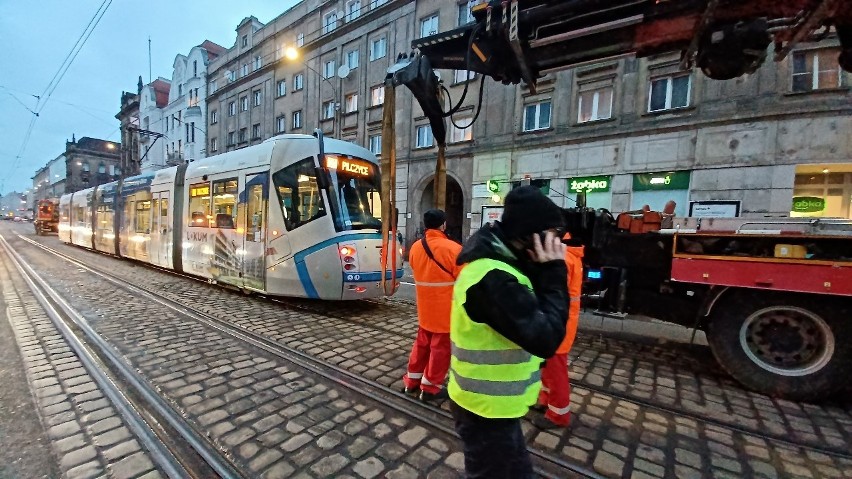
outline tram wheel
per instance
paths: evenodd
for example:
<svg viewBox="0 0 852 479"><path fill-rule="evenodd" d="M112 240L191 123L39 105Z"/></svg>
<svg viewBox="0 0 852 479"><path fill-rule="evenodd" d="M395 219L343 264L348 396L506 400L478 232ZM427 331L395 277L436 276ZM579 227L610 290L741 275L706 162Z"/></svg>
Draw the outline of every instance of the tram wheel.
<svg viewBox="0 0 852 479"><path fill-rule="evenodd" d="M746 387L772 396L801 401L813 401L825 399L845 386L844 378L852 361L852 324L847 320L852 310L852 303L844 298L831 298L793 294L742 290L723 296L713 312L707 330L707 338L714 356L724 369Z"/></svg>

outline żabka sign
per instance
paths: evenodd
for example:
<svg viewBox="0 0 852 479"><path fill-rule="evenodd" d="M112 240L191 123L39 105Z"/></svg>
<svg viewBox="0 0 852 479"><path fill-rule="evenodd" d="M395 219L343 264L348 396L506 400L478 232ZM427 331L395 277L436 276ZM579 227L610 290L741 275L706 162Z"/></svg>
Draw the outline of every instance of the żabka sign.
<svg viewBox="0 0 852 479"><path fill-rule="evenodd" d="M824 211L825 207L825 199L817 197L793 197L792 211L798 213L812 213Z"/></svg>
<svg viewBox="0 0 852 479"><path fill-rule="evenodd" d="M597 176L595 177L583 177L569 178L568 181L570 191L578 193L583 192L589 193L610 191L610 176Z"/></svg>

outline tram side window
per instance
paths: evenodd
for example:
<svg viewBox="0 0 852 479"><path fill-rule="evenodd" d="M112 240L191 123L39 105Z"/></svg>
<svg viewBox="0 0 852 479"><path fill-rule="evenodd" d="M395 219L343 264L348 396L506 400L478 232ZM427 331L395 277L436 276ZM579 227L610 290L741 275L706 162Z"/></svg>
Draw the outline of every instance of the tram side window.
<svg viewBox="0 0 852 479"><path fill-rule="evenodd" d="M279 200L287 230L291 231L309 222L326 215L326 210L320 189L317 183L316 172L313 158L309 157L277 172L273 176L273 180Z"/></svg>
<svg viewBox="0 0 852 479"><path fill-rule="evenodd" d="M85 226L86 222L86 206L76 206L74 209L74 218L76 221L77 226Z"/></svg>
<svg viewBox="0 0 852 479"><path fill-rule="evenodd" d="M229 229L233 229L235 224L236 208L236 201L238 190L238 182L236 178L232 178L213 182L213 209L215 221L215 227Z"/></svg>
<svg viewBox="0 0 852 479"><path fill-rule="evenodd" d="M192 184L190 187L189 208L190 215L189 226L194 227L209 227L210 207L211 203L210 198L210 186L207 182L203 183Z"/></svg>
<svg viewBox="0 0 852 479"><path fill-rule="evenodd" d="M247 214L248 222L246 226L246 239L249 241L258 242L262 241L262 236L264 219L263 217L264 211L263 184L247 185L247 196L248 200L247 209ZM263 178L268 178L265 174Z"/></svg>
<svg viewBox="0 0 852 479"><path fill-rule="evenodd" d="M135 219L135 232L138 233L150 234L150 228L151 200L145 200L143 201L137 201L135 207L136 212Z"/></svg>
<svg viewBox="0 0 852 479"><path fill-rule="evenodd" d="M112 233L113 229L113 219L114 217L112 209L108 206L102 205L97 208L97 223L98 223L96 227L99 232L101 236Z"/></svg>
<svg viewBox="0 0 852 479"><path fill-rule="evenodd" d="M62 204L64 205L60 205L59 211L60 210L61 221L69 221L70 223L70 216L69 218L70 210L70 205L68 204Z"/></svg>

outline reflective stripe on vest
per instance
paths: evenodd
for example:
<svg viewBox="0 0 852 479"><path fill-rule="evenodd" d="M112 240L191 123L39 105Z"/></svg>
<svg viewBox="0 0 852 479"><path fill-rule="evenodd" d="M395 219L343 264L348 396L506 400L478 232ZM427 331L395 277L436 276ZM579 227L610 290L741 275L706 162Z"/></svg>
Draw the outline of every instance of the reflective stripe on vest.
<svg viewBox="0 0 852 479"><path fill-rule="evenodd" d="M536 402L541 385L540 368L543 360L528 353L487 325L472 321L464 308L467 290L476 284L490 271L501 270L513 276L521 284L532 290L531 283L527 277L506 263L490 259L479 259L465 265L456 281L451 312L451 363L448 390L450 397L460 406L477 415L488 418L515 418L523 416L531 405Z"/></svg>

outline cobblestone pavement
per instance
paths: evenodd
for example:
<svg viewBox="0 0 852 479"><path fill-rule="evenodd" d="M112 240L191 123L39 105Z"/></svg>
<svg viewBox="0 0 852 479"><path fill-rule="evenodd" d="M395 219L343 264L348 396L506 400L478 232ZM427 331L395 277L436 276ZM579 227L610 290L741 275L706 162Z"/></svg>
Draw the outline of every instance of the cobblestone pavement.
<svg viewBox="0 0 852 479"><path fill-rule="evenodd" d="M575 414L574 428L565 432L540 431L528 423L524 427L531 447L549 451L613 477L852 477L852 460L848 457L852 432L852 407L848 404L811 405L778 400L743 390L718 368L705 348L678 345L658 346L598 335L580 335L572 352L572 409ZM387 301L333 304L285 299L282 305L161 273L146 267L59 245L60 250L91 263L187 304L389 386L398 386L416 328L414 307L407 302ZM128 336L125 317L151 321L149 308L114 310L101 305L96 313L104 317L104 330L128 347L136 347L137 360L155 361L145 365L154 375L174 355L182 356L179 348L152 359L158 341ZM180 368L164 374L173 387L189 396L187 407L213 400L242 379L228 377L225 383L180 383L219 366L206 352L200 358L188 358L208 365L207 369ZM198 342L216 353L232 348L207 338ZM448 450L442 456L447 474L454 470L446 461L457 456ZM393 443L395 433L381 437L369 436L372 441ZM847 455L827 454L819 449L845 451ZM202 424L215 436L215 423ZM273 387L270 403L281 399ZM257 433L250 431L246 440L256 441ZM125 322L106 319L117 313ZM272 381L280 375L254 381ZM232 420L235 430L245 429ZM102 291L89 299L101 299ZM157 322L147 325L157 331ZM405 425L391 430L404 431ZM314 392L308 386L300 391Z"/></svg>
<svg viewBox="0 0 852 479"><path fill-rule="evenodd" d="M33 297L4 254L0 252L0 289L8 309L5 320L10 320L22 356L26 374L33 390L38 410L63 476L73 478L100 477L106 475L110 477L156 479L162 476L110 403L98 389L96 384Z"/></svg>
<svg viewBox="0 0 852 479"><path fill-rule="evenodd" d="M440 435L370 402L351 397L346 390L306 374L298 368L199 323L190 321L164 306L148 304L87 275L78 268L63 268L54 260L30 251L25 252L27 258L75 308L87 318L92 326L118 350L129 364L137 370L198 430L205 431L215 445L249 477L280 477L323 478L327 477L450 478L459 477L463 459L453 436Z"/></svg>

